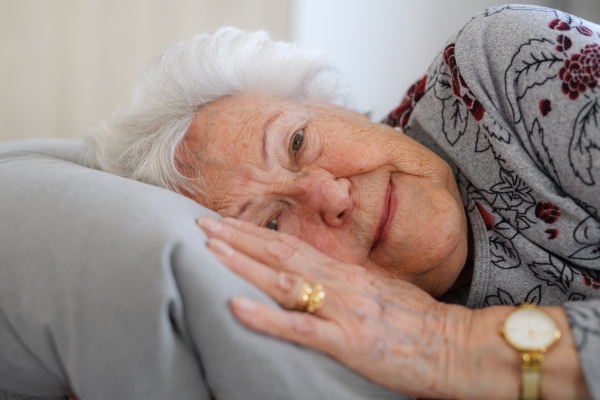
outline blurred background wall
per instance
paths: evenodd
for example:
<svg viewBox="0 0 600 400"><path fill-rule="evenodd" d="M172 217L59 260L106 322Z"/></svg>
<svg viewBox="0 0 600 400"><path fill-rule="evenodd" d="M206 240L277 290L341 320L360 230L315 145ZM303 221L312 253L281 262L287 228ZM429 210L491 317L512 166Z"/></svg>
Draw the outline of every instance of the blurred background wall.
<svg viewBox="0 0 600 400"><path fill-rule="evenodd" d="M447 40L476 14L488 8L508 3L531 4L561 9L595 22L600 22L600 0L410 0L299 0L292 3L292 39L305 46L323 50L335 56L356 96L358 109L363 112L370 111L372 120L379 121L399 104L407 88L426 73L428 67Z"/></svg>
<svg viewBox="0 0 600 400"><path fill-rule="evenodd" d="M507 0L193 0L0 0L0 141L46 137L78 138L126 99L133 84L146 63L170 44L228 24L251 30L266 28L276 39L293 40L305 46L326 51L336 58L362 111L371 111L374 120L378 120L399 103L407 87L424 74L428 65L450 35L468 21L471 16L489 7L502 4ZM600 0L536 0L536 4L558 8L600 23Z"/></svg>

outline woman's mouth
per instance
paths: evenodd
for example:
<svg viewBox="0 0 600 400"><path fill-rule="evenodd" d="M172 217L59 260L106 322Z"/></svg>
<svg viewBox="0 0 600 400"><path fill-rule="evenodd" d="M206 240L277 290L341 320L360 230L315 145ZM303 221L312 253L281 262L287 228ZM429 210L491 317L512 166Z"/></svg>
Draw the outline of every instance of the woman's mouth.
<svg viewBox="0 0 600 400"><path fill-rule="evenodd" d="M386 192L384 205L376 232L376 234L372 248L385 241L389 233L397 207L397 195L395 186L394 186L391 178Z"/></svg>

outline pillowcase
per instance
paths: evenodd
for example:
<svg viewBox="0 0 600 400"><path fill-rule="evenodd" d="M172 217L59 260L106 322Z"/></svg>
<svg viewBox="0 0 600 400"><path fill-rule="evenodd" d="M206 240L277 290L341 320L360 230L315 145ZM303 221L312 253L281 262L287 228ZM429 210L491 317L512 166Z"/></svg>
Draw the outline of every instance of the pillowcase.
<svg viewBox="0 0 600 400"><path fill-rule="evenodd" d="M374 384L328 357L311 350L250 331L234 320L227 303L234 295L244 295L263 302L275 304L269 297L222 265L206 247L206 236L196 224L198 217L216 214L185 197L167 190L91 169L82 165L84 150L81 142L58 140L37 140L0 144L0 360L0 390L34 396L59 396L74 392L81 399L284 399L330 398L349 399L402 399L407 398Z"/></svg>

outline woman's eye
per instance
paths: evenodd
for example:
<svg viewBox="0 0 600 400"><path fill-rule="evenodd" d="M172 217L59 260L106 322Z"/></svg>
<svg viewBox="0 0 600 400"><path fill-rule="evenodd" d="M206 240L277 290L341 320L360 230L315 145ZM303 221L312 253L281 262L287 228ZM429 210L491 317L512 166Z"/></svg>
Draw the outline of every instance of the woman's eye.
<svg viewBox="0 0 600 400"><path fill-rule="evenodd" d="M277 218L275 218L267 223L266 228L269 229L276 231L278 230L278 227Z"/></svg>
<svg viewBox="0 0 600 400"><path fill-rule="evenodd" d="M301 147L303 142L303 130L300 130L294 134L291 147L294 153L298 151Z"/></svg>

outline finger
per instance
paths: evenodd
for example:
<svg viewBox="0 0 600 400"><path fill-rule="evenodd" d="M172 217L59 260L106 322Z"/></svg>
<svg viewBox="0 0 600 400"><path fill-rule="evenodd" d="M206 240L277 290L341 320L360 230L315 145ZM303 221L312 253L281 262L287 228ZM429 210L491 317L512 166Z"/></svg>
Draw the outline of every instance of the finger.
<svg viewBox="0 0 600 400"><path fill-rule="evenodd" d="M365 275L366 271L363 267L342 263L327 256L295 237L260 228L248 223L229 218L224 218L222 223L210 218L204 218L197 221L211 237L220 238L237 250L242 252L270 267L304 276L311 282L323 281L331 278L350 282L364 286L371 286L370 281ZM258 237L252 233L245 232L270 231L261 233L266 237ZM293 241L297 241L300 245L294 245ZM279 240L271 240L275 237ZM292 243L288 243L288 237ZM286 242L281 242L283 238Z"/></svg>
<svg viewBox="0 0 600 400"><path fill-rule="evenodd" d="M338 358L345 345L345 338L337 324L310 314L277 309L242 297L236 297L229 303L235 317L246 326L253 330L300 344L317 350Z"/></svg>
<svg viewBox="0 0 600 400"><path fill-rule="evenodd" d="M300 239L294 236L262 227L248 222L229 217L225 217L217 221L220 222L219 223L230 226L241 232L244 232L270 241L277 240L287 243L293 246L298 246L305 243ZM197 222L206 232L210 236L217 234L219 228L214 222L216 219L209 217L200 217Z"/></svg>
<svg viewBox="0 0 600 400"><path fill-rule="evenodd" d="M328 256L302 240L295 236L281 232L275 231L261 227L251 223L232 218L227 217L220 220L222 224L231 226L240 231L255 236L262 238L270 242L276 240L288 245L295 250L297 254L301 253L321 263L325 263L330 267L338 267L347 272L358 273L364 272L364 268L356 265L348 265L340 262ZM307 266L301 264L302 271Z"/></svg>
<svg viewBox="0 0 600 400"><path fill-rule="evenodd" d="M299 275L274 270L247 256L237 251L221 240L216 238L211 238L208 243L208 246L227 267L244 278L267 294L285 308L291 309L295 309L297 305L298 295L305 280Z"/></svg>
<svg viewBox="0 0 600 400"><path fill-rule="evenodd" d="M243 232L267 239L272 240L279 240L293 247L299 247L307 243L297 237L292 235L258 226L251 223L233 218L226 217L220 220L221 223L232 226Z"/></svg>
<svg viewBox="0 0 600 400"><path fill-rule="evenodd" d="M304 282L311 284L314 291L308 294L313 306L320 302L320 307L314 310L314 315L331 320L339 320L345 317L350 312L364 319L371 315L379 315L382 311L377 299L380 297L371 283L362 281L348 284L335 277L321 281L311 280L301 275L275 270L253 259L234 249L226 243L216 238L210 238L208 246L223 264L233 271L246 279L287 309L296 309L300 301L299 295L303 287ZM305 310L309 304L303 298L302 306ZM316 290L317 283L323 286L321 290ZM321 291L324 297L318 298Z"/></svg>
<svg viewBox="0 0 600 400"><path fill-rule="evenodd" d="M278 241L286 244L293 248L305 247L313 249L316 253L318 251L297 237L284 233L264 228L248 222L238 220L234 218L222 218L219 222L224 225L231 227L236 231L246 233L253 237L261 238L269 242ZM206 231L205 227L208 222L209 228L208 232L209 236L218 235L227 235L230 230L223 230L214 223L215 220L209 217L199 219L198 223Z"/></svg>
<svg viewBox="0 0 600 400"><path fill-rule="evenodd" d="M317 287L317 282L310 282L300 275L274 270L228 246L225 242L215 238L211 238L208 243L209 247L226 266L252 283L284 307L290 309L302 308L304 310L314 308L313 312L320 316L328 318L334 315L342 315L344 311L339 309L340 302L332 302L325 308L325 289Z"/></svg>
<svg viewBox="0 0 600 400"><path fill-rule="evenodd" d="M299 246L293 246L280 240L275 240L257 236L251 233L247 233L231 225L222 223L211 218L205 217L198 221L200 225L210 237L218 238L226 242L235 249L269 266L279 269L302 274L308 273L314 277L323 275L322 266L340 263L315 250L303 241Z"/></svg>

